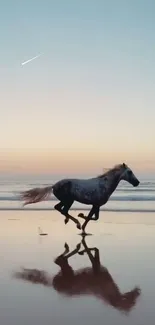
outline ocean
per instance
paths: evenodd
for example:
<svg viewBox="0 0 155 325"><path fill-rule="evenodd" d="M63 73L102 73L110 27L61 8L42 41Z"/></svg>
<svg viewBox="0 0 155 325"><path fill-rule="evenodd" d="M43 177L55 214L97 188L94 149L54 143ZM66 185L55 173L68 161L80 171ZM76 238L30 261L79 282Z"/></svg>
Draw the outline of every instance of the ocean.
<svg viewBox="0 0 155 325"><path fill-rule="evenodd" d="M151 213L155 212L155 180L151 181L152 180L146 180L141 181L139 187L135 188L126 182L122 181L105 206L101 207L101 210L107 211L124 212L144 212ZM50 200L27 206L23 208L22 203L19 199L19 192L32 188L37 187L41 187L50 185L55 183L56 179L44 177L39 178L35 177L29 178L17 178L12 179L3 177L0 181L0 210L36 210L53 210L53 208L56 203L55 197L51 195L51 199ZM89 206L80 204L76 202L72 206L71 210L88 210L91 208Z"/></svg>

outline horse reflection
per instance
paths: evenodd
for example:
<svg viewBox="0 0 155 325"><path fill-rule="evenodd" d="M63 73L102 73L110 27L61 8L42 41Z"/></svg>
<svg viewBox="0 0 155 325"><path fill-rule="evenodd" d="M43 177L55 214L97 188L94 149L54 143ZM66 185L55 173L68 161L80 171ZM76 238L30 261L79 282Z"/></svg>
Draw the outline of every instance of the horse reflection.
<svg viewBox="0 0 155 325"><path fill-rule="evenodd" d="M25 269L15 274L16 278L19 278L30 282L36 284L41 284L45 286L54 288L59 293L69 297L84 295L92 295L115 308L121 311L126 312L130 312L135 305L138 297L140 296L141 290L137 287L125 293L121 293L118 287L112 277L108 271L105 267L101 265L99 251L96 247L92 248L88 248L84 238L83 238L81 242L74 250L70 252L67 244L65 244L65 249L63 253L55 259L55 263L61 267L61 271L53 277L49 276L46 272L35 269ZM69 265L68 261L70 257L76 254L82 255L86 253L93 267L79 269L78 271L74 271L72 267ZM81 245L82 244L84 249L80 251Z"/></svg>

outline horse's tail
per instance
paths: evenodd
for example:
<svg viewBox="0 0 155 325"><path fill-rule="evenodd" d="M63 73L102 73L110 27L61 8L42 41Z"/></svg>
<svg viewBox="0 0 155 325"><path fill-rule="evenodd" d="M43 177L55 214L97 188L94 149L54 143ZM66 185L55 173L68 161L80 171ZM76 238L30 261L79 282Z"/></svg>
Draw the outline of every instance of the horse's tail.
<svg viewBox="0 0 155 325"><path fill-rule="evenodd" d="M39 202L45 200L49 197L53 190L53 186L47 186L49 187L40 188L36 188L26 191L20 193L20 199L25 201L23 205L25 206L26 205Z"/></svg>

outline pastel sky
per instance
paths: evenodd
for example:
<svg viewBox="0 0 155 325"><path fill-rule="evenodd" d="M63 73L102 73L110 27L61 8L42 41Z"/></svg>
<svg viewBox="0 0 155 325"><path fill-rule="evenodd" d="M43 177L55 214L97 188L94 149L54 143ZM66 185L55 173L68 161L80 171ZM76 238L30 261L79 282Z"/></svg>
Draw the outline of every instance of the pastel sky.
<svg viewBox="0 0 155 325"><path fill-rule="evenodd" d="M1 25L0 34L0 42L1 46L0 55L0 105L1 115L0 122L0 172L51 172L56 173L61 171L77 173L82 172L100 171L102 167L108 167L124 161L136 170L155 172L155 23L155 0L149 0L55 0L44 1L32 0L7 0L1 5L0 16ZM21 63L41 53L39 58L21 67Z"/></svg>

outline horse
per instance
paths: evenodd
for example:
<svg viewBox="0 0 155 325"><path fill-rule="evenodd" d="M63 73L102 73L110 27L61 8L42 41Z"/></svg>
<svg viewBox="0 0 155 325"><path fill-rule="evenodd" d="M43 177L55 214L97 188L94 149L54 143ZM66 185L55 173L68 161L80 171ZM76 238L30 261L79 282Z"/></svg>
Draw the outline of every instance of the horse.
<svg viewBox="0 0 155 325"><path fill-rule="evenodd" d="M24 206L30 204L39 202L47 199L51 195L52 191L54 195L60 202L54 206L55 209L65 216L64 224L68 223L69 219L76 223L78 229L81 229L81 226L78 220L69 214L68 212L75 200L76 201L88 205L92 205L91 209L87 216L85 216L81 213L77 216L85 220L82 226L82 233L85 234L85 229L87 225L90 220L98 220L99 216L100 207L106 204L110 197L117 187L120 181L122 180L126 181L136 188L139 184L139 181L136 177L131 169L124 163L115 166L99 176L87 179L69 179L69 178L60 180L53 185L42 188L34 188L20 193L20 199L25 201Z"/></svg>
<svg viewBox="0 0 155 325"><path fill-rule="evenodd" d="M122 294L120 290L109 272L106 267L101 265L100 258L99 249L95 247L89 249L83 236L82 240L73 251L69 252L69 247L66 243L64 252L55 259L55 264L59 266L62 270L55 275L56 276L51 276L43 270L22 268L24 269L14 273L15 278L30 282L34 284L40 284L46 287L53 288L60 294L66 297L71 298L74 296L93 296L103 302L110 305L114 308L120 311L124 312L129 313L136 303L141 291L139 287L135 287L131 290ZM77 254L82 255L86 253L91 263L92 267L88 267L80 269L76 271L69 265L68 259L72 256ZM82 244L84 249L80 251L81 245Z"/></svg>

